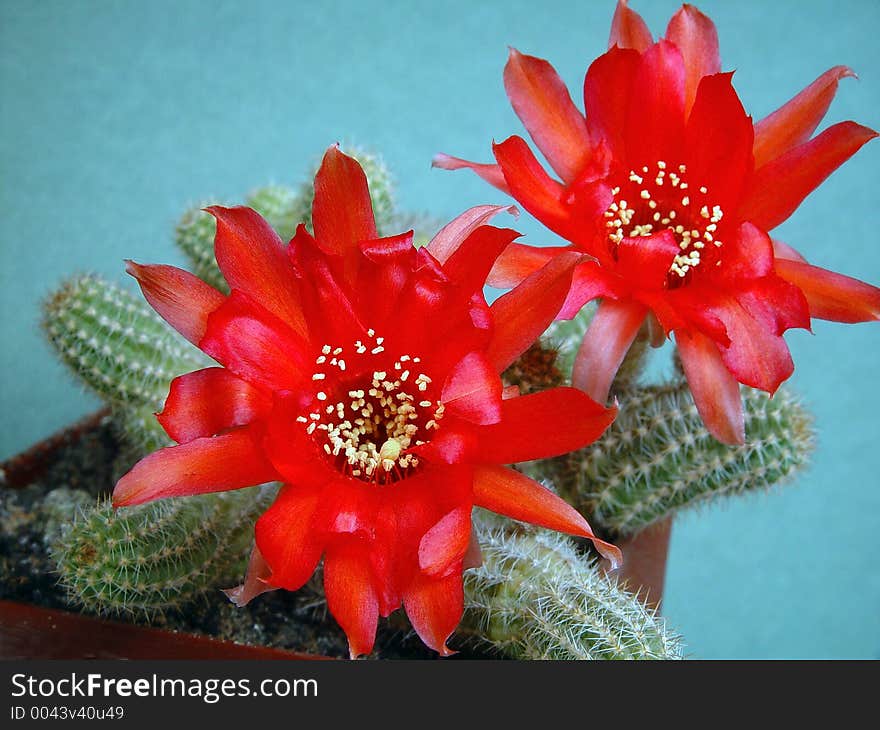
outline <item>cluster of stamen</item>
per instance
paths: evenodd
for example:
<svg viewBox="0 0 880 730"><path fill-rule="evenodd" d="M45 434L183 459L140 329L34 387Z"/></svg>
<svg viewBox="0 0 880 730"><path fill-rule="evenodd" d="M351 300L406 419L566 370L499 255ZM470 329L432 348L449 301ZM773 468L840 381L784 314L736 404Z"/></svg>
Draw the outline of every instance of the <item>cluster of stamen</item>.
<svg viewBox="0 0 880 730"><path fill-rule="evenodd" d="M628 189L637 194L631 202L623 198L620 186L612 188L613 201L604 213L609 240L615 246L625 238L645 237L670 229L678 243L681 252L673 258L669 273L682 279L704 260L707 246L722 248L723 242L714 236L724 215L720 205L710 203L706 186L691 190L685 178L687 170L683 164L673 170L663 161L657 161L655 170L643 165L640 172L630 171L628 177ZM721 261L716 257L715 265L720 265Z"/></svg>
<svg viewBox="0 0 880 730"><path fill-rule="evenodd" d="M318 437L320 446L328 457L335 458L342 472L365 481L384 484L399 479L419 465L419 458L406 450L422 445L438 427L445 410L441 401L432 399L432 379L421 371L421 358L405 354L392 361L385 355L384 340L370 328L367 341L356 340L346 362L344 348L324 345L315 363L321 367L312 376L312 381L329 383L326 388L317 392L314 409L305 416L296 417L309 435Z"/></svg>

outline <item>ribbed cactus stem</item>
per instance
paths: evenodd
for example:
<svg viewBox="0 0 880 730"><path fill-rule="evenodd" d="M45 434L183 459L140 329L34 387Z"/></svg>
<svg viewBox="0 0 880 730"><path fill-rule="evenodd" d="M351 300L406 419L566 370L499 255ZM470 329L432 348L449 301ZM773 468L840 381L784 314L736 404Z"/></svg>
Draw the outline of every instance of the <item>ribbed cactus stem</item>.
<svg viewBox="0 0 880 730"><path fill-rule="evenodd" d="M811 417L795 396L783 389L770 398L764 392L742 388L746 430L746 445L732 446L721 444L710 435L696 410L686 382L681 382L632 390L622 399L617 420L596 443L579 451L537 465L537 473L552 480L563 496L591 518L591 523L614 536L630 536L677 511L719 497L766 489L784 482L805 465L815 445Z"/></svg>
<svg viewBox="0 0 880 730"><path fill-rule="evenodd" d="M595 303L589 303L582 308L575 317L570 320L558 320L552 323L540 340L557 353L556 367L560 369L566 376L570 378L575 356L597 308Z"/></svg>
<svg viewBox="0 0 880 730"><path fill-rule="evenodd" d="M182 608L212 589L233 586L241 580L253 542L255 519L268 507L274 487L260 487L220 494L170 500L115 511L107 501L79 514L50 547L62 584L68 591L71 601L92 612L103 614L129 614L148 617Z"/></svg>
<svg viewBox="0 0 880 730"><path fill-rule="evenodd" d="M635 596L619 587L615 580L602 573L595 564L580 555L571 539L557 533L532 528L503 526L498 520L477 518L477 532L483 555L482 566L465 572L466 622L499 650L511 658L580 660L599 659L678 659L682 657L681 640L666 628L664 620Z"/></svg>
<svg viewBox="0 0 880 730"><path fill-rule="evenodd" d="M167 325L144 300L96 276L84 275L70 279L44 302L42 325L50 342L64 363L87 385L112 408L115 423L128 443L141 454L167 444L168 440L152 413L161 410L172 379L180 374L205 366L209 361Z"/></svg>
<svg viewBox="0 0 880 730"><path fill-rule="evenodd" d="M126 403L159 407L167 394L169 383L179 374L205 365L205 358L167 325L144 300L96 276L84 275L67 281L43 303L43 327L51 343L67 366L102 398L112 403Z"/></svg>

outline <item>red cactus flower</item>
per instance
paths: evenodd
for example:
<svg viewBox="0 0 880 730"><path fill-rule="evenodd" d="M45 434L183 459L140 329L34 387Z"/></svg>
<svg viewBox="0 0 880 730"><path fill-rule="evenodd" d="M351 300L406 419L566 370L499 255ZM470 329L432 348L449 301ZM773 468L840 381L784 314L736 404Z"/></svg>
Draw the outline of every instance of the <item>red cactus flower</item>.
<svg viewBox="0 0 880 730"><path fill-rule="evenodd" d="M248 208L209 208L217 223L215 255L232 292L226 297L192 275L171 267L128 264L149 302L172 326L222 365L175 378L159 422L178 444L147 456L115 485L114 505L133 505L160 498L235 489L275 480L285 483L274 503L256 524L256 547L245 584L229 593L240 605L266 589L302 587L322 557L328 607L348 636L352 657L372 651L378 619L403 605L424 643L443 654L463 609L462 574L471 541L471 512L474 504L521 520L592 539L601 553L617 562L619 550L595 538L583 517L549 490L504 465L563 453L592 442L616 415L574 388L559 388L521 397L503 389L500 374L548 325L566 297L577 255L561 258L488 307L481 290L497 254L519 234L484 224L503 207L485 206L468 211L441 230L426 249L414 249L411 233L378 239L365 177L358 163L331 146L315 179L314 237L301 225L287 248L259 215Z"/></svg>
<svg viewBox="0 0 880 730"><path fill-rule="evenodd" d="M614 15L608 51L589 66L584 83L585 117L574 105L562 81L548 61L511 51L503 79L513 108L559 179L549 176L520 136L493 146L496 164L483 165L439 154L433 164L448 169L466 167L514 197L541 222L570 242L571 246L540 248L514 243L501 255L488 281L498 287L512 286L559 255L579 250L593 259L580 265L560 318L571 318L589 299L603 299L576 358L572 381L601 403L606 401L613 376L644 320L674 336L700 415L719 440L738 444L745 438L738 382L773 393L794 369L782 332L794 327L810 328L810 317L850 322L880 319L880 289L809 264L794 249L769 237L768 232L788 218L804 198L877 133L852 122L839 123L812 137L831 102L840 79L854 74L846 67L834 67L775 112L753 126L731 84L732 74L721 73L716 30L711 20L687 4L672 17L664 38L655 43L644 21L621 0Z"/></svg>

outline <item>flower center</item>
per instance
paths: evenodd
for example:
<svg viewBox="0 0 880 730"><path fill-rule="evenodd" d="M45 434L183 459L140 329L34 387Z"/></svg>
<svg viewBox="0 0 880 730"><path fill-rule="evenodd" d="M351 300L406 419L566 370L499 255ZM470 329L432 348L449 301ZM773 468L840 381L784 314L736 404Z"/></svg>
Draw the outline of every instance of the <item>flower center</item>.
<svg viewBox="0 0 880 730"><path fill-rule="evenodd" d="M687 181L686 165L678 165L675 171L663 161L658 161L653 169L645 165L638 171L630 170L627 182L612 188L613 201L604 213L609 240L613 249L625 238L647 237L665 230L671 231L679 246L680 251L671 264L667 281L669 287L679 286L691 271L711 259L717 267L722 263L716 252L724 244L714 236L724 215L720 206L713 202L705 185L693 190Z"/></svg>
<svg viewBox="0 0 880 730"><path fill-rule="evenodd" d="M344 474L372 483L384 484L402 479L419 465L419 458L407 450L426 443L432 431L438 430L445 406L435 397L433 380L422 371L420 358L405 354L393 359L386 354L383 339L370 328L367 343L357 340L349 349L324 345L315 362L318 367L311 378L322 389L317 392L308 416L299 416L297 420Z"/></svg>

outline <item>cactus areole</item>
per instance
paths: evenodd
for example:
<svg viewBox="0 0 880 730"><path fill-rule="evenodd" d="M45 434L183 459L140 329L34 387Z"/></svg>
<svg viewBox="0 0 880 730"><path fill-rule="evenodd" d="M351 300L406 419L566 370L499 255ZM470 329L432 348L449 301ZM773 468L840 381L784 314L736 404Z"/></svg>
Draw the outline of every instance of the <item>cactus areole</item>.
<svg viewBox="0 0 880 730"><path fill-rule="evenodd" d="M698 411L714 436L725 443L743 443L745 435L739 383L773 393L795 368L782 333L791 328L810 328L811 317L847 322L880 320L880 288L809 264L793 248L771 239L769 232L788 218L806 196L877 133L851 121L834 124L813 138L842 78L854 74L844 66L833 67L785 105L755 125L747 115L732 85L732 73L722 73L716 28L710 18L686 4L671 19L665 37L656 42L640 16L619 0L607 52L591 63L584 80L584 114L574 105L561 79L547 61L512 50L504 72L504 85L516 113L560 180L546 173L524 139L516 135L493 147L496 165L478 164L439 154L434 165L449 169L467 167L511 195L545 225L570 242L572 246L539 248L513 244L499 259L489 283L509 287L556 256L579 250L591 258L579 266L560 318L571 318L588 300L603 299L574 363L572 383L604 403L617 368L646 317L662 333L674 335Z"/></svg>
<svg viewBox="0 0 880 730"><path fill-rule="evenodd" d="M209 208L217 221L215 255L231 291L227 296L188 273L172 267L128 264L149 302L173 327L222 365L186 374L173 381L159 421L176 444L145 457L115 485L114 504L124 507L160 498L229 490L275 480L286 485L256 524L256 546L245 583L229 594L241 605L268 588L297 589L310 577L323 555L325 590L330 611L345 630L353 656L372 651L378 617L403 606L424 643L441 653L462 614L462 569L479 554L472 540L471 513L474 504L522 520L590 539L613 562L620 558L615 547L596 539L583 516L547 489L503 465L565 453L594 441L616 415L574 388L556 388L524 396L503 388L500 374L549 325L566 295L578 256L562 257L489 307L481 289L497 254L518 235L485 223L503 208L486 206L469 210L440 231L426 248L416 250L410 234L378 239L366 179L358 163L331 146L316 176L312 236L302 224L286 247L268 224L250 208ZM533 291L545 292L537 307Z"/></svg>

